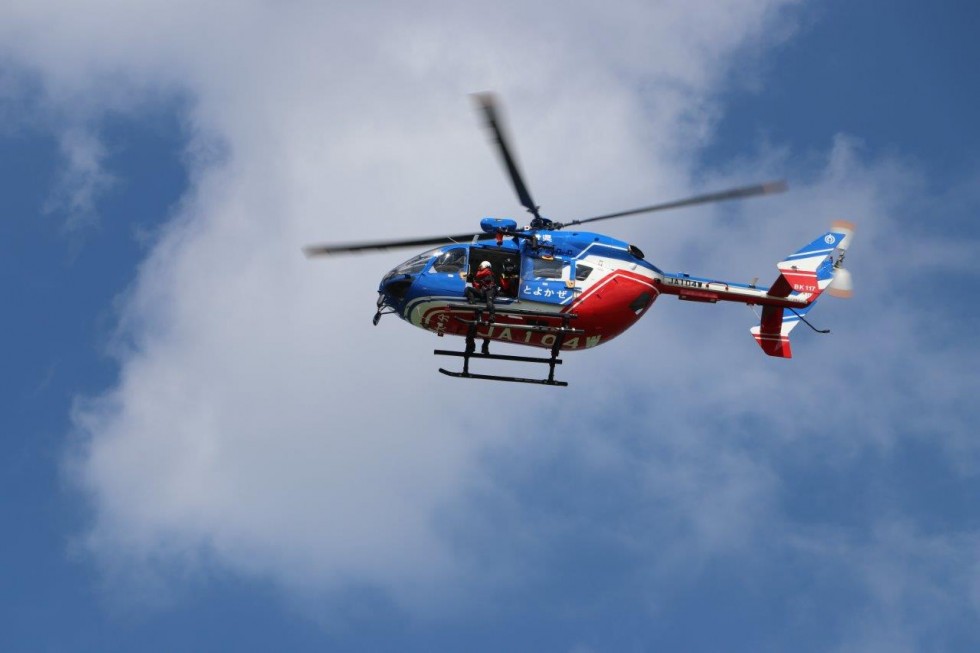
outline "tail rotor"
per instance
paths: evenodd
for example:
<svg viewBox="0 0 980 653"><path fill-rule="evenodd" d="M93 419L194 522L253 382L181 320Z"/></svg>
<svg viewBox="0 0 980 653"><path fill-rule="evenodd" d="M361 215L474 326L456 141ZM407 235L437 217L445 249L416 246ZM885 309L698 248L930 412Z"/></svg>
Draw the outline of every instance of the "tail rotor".
<svg viewBox="0 0 980 653"><path fill-rule="evenodd" d="M844 234L844 236L837 246L838 253L833 265L833 278L828 288L828 292L833 296L843 298L849 298L853 296L853 283L850 271L843 267L846 251L852 242L854 231L854 223L839 220L832 223L831 231Z"/></svg>

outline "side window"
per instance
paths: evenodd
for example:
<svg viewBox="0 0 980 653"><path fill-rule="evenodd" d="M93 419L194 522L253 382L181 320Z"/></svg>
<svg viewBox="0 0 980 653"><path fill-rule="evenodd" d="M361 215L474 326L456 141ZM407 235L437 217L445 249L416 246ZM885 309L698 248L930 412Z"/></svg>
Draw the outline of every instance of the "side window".
<svg viewBox="0 0 980 653"><path fill-rule="evenodd" d="M536 258L533 261L533 276L540 279L561 279L564 265L562 261L556 259Z"/></svg>
<svg viewBox="0 0 980 653"><path fill-rule="evenodd" d="M434 263L433 268L436 272L449 273L458 273L465 267L466 257L465 248L454 248L448 250L438 257Z"/></svg>
<svg viewBox="0 0 980 653"><path fill-rule="evenodd" d="M576 274L575 276L577 281L583 281L587 279L593 269L592 267L579 263L576 266Z"/></svg>

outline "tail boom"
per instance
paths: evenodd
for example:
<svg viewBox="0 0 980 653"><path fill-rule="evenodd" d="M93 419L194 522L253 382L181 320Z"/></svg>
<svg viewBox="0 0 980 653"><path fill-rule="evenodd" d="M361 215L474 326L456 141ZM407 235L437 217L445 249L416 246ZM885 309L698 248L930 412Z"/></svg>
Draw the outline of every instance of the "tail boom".
<svg viewBox="0 0 980 653"><path fill-rule="evenodd" d="M752 285L695 277L685 274L664 273L663 280L654 281L657 288L662 294L675 295L681 300L687 301L713 303L721 301L728 301L754 305L800 308L807 306L809 299L800 295L790 295L791 291L781 294Z"/></svg>

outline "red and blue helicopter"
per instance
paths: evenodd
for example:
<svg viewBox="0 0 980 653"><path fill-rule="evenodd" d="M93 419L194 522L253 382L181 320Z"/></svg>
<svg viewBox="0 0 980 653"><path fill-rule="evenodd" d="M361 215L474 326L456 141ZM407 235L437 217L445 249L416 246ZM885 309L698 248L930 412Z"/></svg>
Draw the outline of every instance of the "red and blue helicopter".
<svg viewBox="0 0 980 653"><path fill-rule="evenodd" d="M504 133L494 97L488 93L475 96L521 204L533 217L528 225L520 228L514 219L483 218L480 232L418 239L308 246L304 251L310 257L400 248L433 246L391 270L380 282L374 325L386 314L395 314L412 324L440 335L465 337L463 351L435 350L436 355L462 357L464 367L459 373L440 368L441 373L456 377L564 386L568 383L554 379L560 352L589 349L610 341L636 323L660 295L675 295L681 300L712 303L728 301L761 307L760 323L749 331L764 352L770 356L791 358L790 333L805 317L824 291L843 297L851 296L851 275L842 265L853 234L853 225L842 221L778 263L779 277L768 287L663 271L648 261L638 247L612 237L578 229L588 223L708 203L782 192L787 186L780 181L730 189L659 204L562 223L542 216L530 195ZM529 378L470 372L470 359L487 359L519 363L545 363L549 370L546 378ZM490 353L491 341L545 349L549 356L521 356Z"/></svg>

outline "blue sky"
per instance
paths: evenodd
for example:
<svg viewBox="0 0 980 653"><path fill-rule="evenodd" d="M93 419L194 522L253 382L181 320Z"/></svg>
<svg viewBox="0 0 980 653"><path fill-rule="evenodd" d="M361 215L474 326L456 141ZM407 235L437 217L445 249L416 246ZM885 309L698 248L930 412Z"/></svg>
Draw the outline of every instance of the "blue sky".
<svg viewBox="0 0 980 653"><path fill-rule="evenodd" d="M0 644L8 650L553 650L579 653L641 650L968 651L980 646L980 451L974 433L978 311L966 302L976 281L980 93L971 69L980 52L970 28L978 12L970 3L731 1L693 7L622 2L599 10L503 4L495 14L425 2L413 11L383 3L345 11L310 3L245 3L234 17L213 6L147 2L139 11L108 3L97 12L37 2L0 9L0 180L5 359L0 422L5 545L0 573ZM571 218L677 197L705 188L786 176L792 191L780 197L609 226L608 233L634 240L660 267L738 279L775 274L774 263L842 216L859 223L850 257L858 298L823 302L810 314L831 336L794 332L794 360L767 360L747 335L754 318L744 308L659 302L635 328L612 344L566 361L567 390L488 387L444 379L435 372L431 335L392 320L368 331L377 279L408 252L313 264L298 253L309 242L449 233L518 209L465 94L489 88L500 92L530 188L548 215Z"/></svg>

